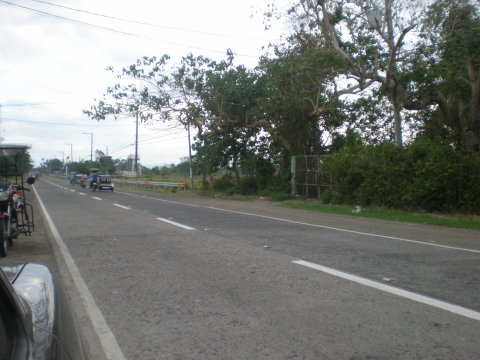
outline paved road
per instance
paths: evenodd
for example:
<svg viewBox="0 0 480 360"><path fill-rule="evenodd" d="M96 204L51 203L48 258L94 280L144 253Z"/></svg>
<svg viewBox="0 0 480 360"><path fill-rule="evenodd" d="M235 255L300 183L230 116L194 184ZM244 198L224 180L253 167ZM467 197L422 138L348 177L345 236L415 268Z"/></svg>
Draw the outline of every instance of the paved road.
<svg viewBox="0 0 480 360"><path fill-rule="evenodd" d="M93 302L82 292L80 303L86 303L86 313L81 313L81 322L86 328L89 316L100 339L90 333L90 350L99 353L103 348L114 359L224 359L480 359L480 232L355 218L279 208L266 201L245 202L212 200L168 194L153 194L122 191L93 193L70 187L65 182L43 179L34 186L73 263Z"/></svg>

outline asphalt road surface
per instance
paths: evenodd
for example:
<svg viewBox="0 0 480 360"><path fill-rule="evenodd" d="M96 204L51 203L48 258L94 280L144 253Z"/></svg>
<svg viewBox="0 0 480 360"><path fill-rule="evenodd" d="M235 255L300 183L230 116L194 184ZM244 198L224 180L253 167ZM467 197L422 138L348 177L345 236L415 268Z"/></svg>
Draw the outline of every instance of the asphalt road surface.
<svg viewBox="0 0 480 360"><path fill-rule="evenodd" d="M358 218L286 209L267 201L230 201L201 198L179 194L158 194L120 190L93 192L69 185L63 181L43 178L35 184L35 190L45 211L61 273L72 297L92 359L167 359L171 360L202 359L256 359L368 360L387 359L480 359L480 232Z"/></svg>

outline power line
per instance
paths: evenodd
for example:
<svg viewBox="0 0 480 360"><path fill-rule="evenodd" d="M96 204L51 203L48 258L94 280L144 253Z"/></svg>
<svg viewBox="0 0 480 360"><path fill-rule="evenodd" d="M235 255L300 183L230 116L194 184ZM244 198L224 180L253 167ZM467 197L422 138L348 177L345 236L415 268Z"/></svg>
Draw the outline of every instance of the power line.
<svg viewBox="0 0 480 360"><path fill-rule="evenodd" d="M126 19L124 18L107 15L89 11L70 7L62 5L51 3L46 1L38 0L31 0L31 1L52 6L67 9L73 11L87 14L114 20L126 22L141 25L171 30L187 32L219 37L236 38L249 39L268 40L267 38L257 37L244 36L231 34L224 34L208 32L201 31L182 28L173 27L165 26L157 24Z"/></svg>
<svg viewBox="0 0 480 360"><path fill-rule="evenodd" d="M45 122L39 121L23 120L11 118L7 118L3 117L0 119L5 120L19 122L32 123L40 125L44 125L67 126L78 126L85 127L83 126L94 127L100 126L103 127L103 126L110 127L123 127L131 125L129 124L121 124L117 125L111 124L83 124L67 123Z"/></svg>
<svg viewBox="0 0 480 360"><path fill-rule="evenodd" d="M211 52L216 53L225 54L226 50L221 51L219 50L204 48L188 45L186 45L174 42L156 39L129 32L123 31L108 27L97 25L90 23L78 20L73 19L32 8L12 3L4 0L0 0L0 3L10 6L20 8L24 10L29 11L48 17L82 26L91 27L95 29L127 36L151 41L186 48ZM253 55L234 53L235 55L241 57L248 57L257 58Z"/></svg>
<svg viewBox="0 0 480 360"><path fill-rule="evenodd" d="M61 16L50 13L32 8L9 2L4 0L0 0L0 2L10 6L20 8L24 10L30 11L45 16L72 23L80 25L83 25L96 28L102 30L121 34L136 37L141 37L139 35L114 29L93 24Z"/></svg>
<svg viewBox="0 0 480 360"><path fill-rule="evenodd" d="M53 103L49 103L43 102L45 103L16 103L4 104L0 104L0 107L16 107L33 106L38 106L49 105Z"/></svg>

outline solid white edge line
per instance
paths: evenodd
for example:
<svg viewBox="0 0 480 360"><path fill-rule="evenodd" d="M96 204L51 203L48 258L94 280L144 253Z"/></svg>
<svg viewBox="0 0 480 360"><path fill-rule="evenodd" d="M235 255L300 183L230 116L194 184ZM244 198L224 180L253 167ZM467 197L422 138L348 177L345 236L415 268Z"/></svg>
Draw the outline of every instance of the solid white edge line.
<svg viewBox="0 0 480 360"><path fill-rule="evenodd" d="M36 196L55 241L63 257L77 290L80 295L91 322L99 339L107 359L112 360L127 360L121 350L115 337L102 314L96 304L93 297L81 275L79 270L61 237L45 207L35 187L33 187Z"/></svg>
<svg viewBox="0 0 480 360"><path fill-rule="evenodd" d="M136 194L122 193L127 195L148 198L154 200L188 206L210 209L220 211L233 213L250 216L268 219L278 221L295 224L321 228L330 230L355 234L366 236L388 239L418 244L423 245L449 249L454 250L476 253L480 254L480 250L470 249L438 244L421 241L385 235L362 232L358 231L320 225L285 219L263 215L244 212L200 205L186 203L144 196L141 196Z"/></svg>
<svg viewBox="0 0 480 360"><path fill-rule="evenodd" d="M296 260L291 262L304 266L341 278L388 293L408 299L434 307L459 315L475 320L480 321L480 312L475 311L461 306L452 304L432 298L395 287L347 273L317 264L302 260Z"/></svg>
<svg viewBox="0 0 480 360"><path fill-rule="evenodd" d="M196 230L195 228L172 221L164 218L157 218L158 220L174 225L182 228L188 230Z"/></svg>
<svg viewBox="0 0 480 360"><path fill-rule="evenodd" d="M125 209L130 210L130 208L126 206L121 205L119 204L115 203L112 205Z"/></svg>

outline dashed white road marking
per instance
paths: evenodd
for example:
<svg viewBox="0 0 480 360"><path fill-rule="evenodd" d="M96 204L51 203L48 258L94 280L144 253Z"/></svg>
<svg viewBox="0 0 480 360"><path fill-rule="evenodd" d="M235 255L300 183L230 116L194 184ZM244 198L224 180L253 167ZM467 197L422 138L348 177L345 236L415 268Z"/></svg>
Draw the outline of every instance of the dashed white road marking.
<svg viewBox="0 0 480 360"><path fill-rule="evenodd" d="M475 311L461 306L449 303L412 292L399 288L391 286L375 281L344 272L318 264L309 262L302 260L297 260L292 262L301 265L344 279L366 286L388 293L434 307L472 319L480 321L480 312Z"/></svg>
<svg viewBox="0 0 480 360"><path fill-rule="evenodd" d="M125 209L129 210L131 209L127 206L125 206L115 203L112 205Z"/></svg>
<svg viewBox="0 0 480 360"><path fill-rule="evenodd" d="M174 225L187 230L197 230L194 228L189 226L176 222L163 218L157 218L158 220Z"/></svg>
<svg viewBox="0 0 480 360"><path fill-rule="evenodd" d="M200 205L162 199L141 195L118 192L126 195L146 198L158 201L177 204L186 206L210 209L225 212L238 214L255 217L267 219L289 223L313 227L342 232L361 235L364 236L374 237L399 241L404 242L413 243L426 246L431 246L459 251L470 252L480 254L480 250L444 245L422 241L391 236L364 232L316 224L308 223L286 219L251 213L239 211Z"/></svg>
<svg viewBox="0 0 480 360"><path fill-rule="evenodd" d="M92 196L93 199L98 200L103 200L100 198Z"/></svg>

